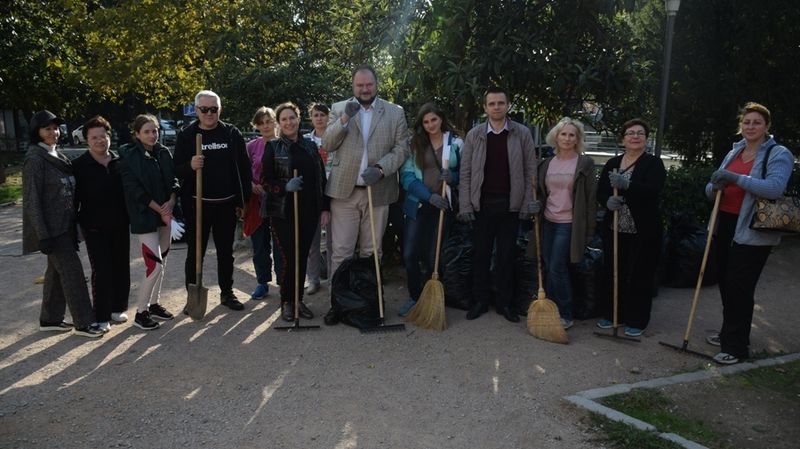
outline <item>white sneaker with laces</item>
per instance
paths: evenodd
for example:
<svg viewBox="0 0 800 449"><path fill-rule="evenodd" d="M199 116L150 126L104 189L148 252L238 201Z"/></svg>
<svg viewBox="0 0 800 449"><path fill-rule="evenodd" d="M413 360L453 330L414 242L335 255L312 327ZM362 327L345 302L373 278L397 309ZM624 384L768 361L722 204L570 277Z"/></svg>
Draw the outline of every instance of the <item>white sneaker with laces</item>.
<svg viewBox="0 0 800 449"><path fill-rule="evenodd" d="M721 342L720 338L719 333L714 333L714 334L707 336L706 339L707 343L714 346L721 346Z"/></svg>
<svg viewBox="0 0 800 449"><path fill-rule="evenodd" d="M738 358L730 354L724 352L720 352L713 357L714 361L720 364L728 365L735 364L739 362Z"/></svg>
<svg viewBox="0 0 800 449"><path fill-rule="evenodd" d="M128 321L128 316L125 312L122 312L118 313L112 313L111 316L111 320L115 322L116 323L123 323Z"/></svg>

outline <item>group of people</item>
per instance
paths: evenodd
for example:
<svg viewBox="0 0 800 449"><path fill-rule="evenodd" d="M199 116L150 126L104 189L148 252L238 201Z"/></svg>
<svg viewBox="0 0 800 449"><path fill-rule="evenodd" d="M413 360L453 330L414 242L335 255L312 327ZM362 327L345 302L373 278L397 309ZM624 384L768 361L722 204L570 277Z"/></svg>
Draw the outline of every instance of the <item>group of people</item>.
<svg viewBox="0 0 800 449"><path fill-rule="evenodd" d="M90 150L71 163L56 147L61 119L48 111L36 112L31 123L31 142L23 170L24 252L42 251L48 259L39 329L68 331L94 338L108 331L110 322L126 322L129 290L129 232L139 239L145 272L137 294L134 324L144 330L154 329L174 316L159 304L160 290L171 240L202 227L202 249L189 244L185 265L185 285L195 284L195 258L204 256L210 234L214 239L221 304L233 310L245 309L233 291L233 244L238 219L244 220L244 233L252 238L256 284L251 299L267 297L274 264L284 321L315 317L302 296L319 291L321 272L332 276L345 259L379 254L390 209L404 189L404 260L409 298L398 311L402 317L414 307L433 269L440 211L445 211L444 234L454 220L470 225L472 242L472 299L465 319L475 320L491 306L508 321L517 322L526 313L511 301L516 237L521 221L543 220L542 246L547 294L557 303L563 328L573 327L569 265L582 261L585 244L596 234L598 204L610 211L600 225L606 254L613 254L613 232L618 232L619 320L627 336L641 336L649 323L662 230L659 206L666 175L662 161L646 152L650 128L642 119L629 120L620 130L624 154L610 159L596 177L594 161L584 153L584 125L565 116L545 137L555 155L538 161L530 129L508 117L510 97L502 88L490 87L482 98L487 120L458 138L441 108L432 102L421 106L409 133L403 108L378 97L378 78L371 66L359 66L352 74L353 97L332 105L314 104L307 110L315 130L300 135L301 109L291 102L257 110L251 123L262 135L246 144L238 128L219 119L223 107L218 94L205 90L195 95L196 120L178 134L174 155L158 142L159 121L151 115L139 115L133 123L134 142L110 153L110 124L101 117L92 118L83 128ZM784 191L794 162L791 153L768 134L771 117L765 106L748 102L740 118L740 140L705 187L710 198L722 191L722 212L716 234L720 285L724 309L722 331L707 341L721 347L715 361L733 364L747 357L756 283L772 246L781 238L749 228L755 196L774 198ZM77 252L80 239L85 240L91 266L91 301ZM201 168L203 223L195 223L196 175ZM599 328L613 327L611 295L607 295ZM339 323L342 311L333 305L323 318L326 325ZM606 257L606 291L612 290L611 257ZM319 248L324 234L328 257L322 259ZM72 325L64 321L66 305L73 316ZM196 153L195 136L202 136L201 153ZM180 206L185 225L173 219ZM295 312L295 294L301 299Z"/></svg>

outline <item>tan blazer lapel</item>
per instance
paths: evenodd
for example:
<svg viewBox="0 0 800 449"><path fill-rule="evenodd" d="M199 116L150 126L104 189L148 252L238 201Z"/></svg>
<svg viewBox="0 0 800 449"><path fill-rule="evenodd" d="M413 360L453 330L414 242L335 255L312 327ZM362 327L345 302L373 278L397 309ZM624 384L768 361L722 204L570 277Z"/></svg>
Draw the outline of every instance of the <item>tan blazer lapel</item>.
<svg viewBox="0 0 800 449"><path fill-rule="evenodd" d="M370 126L370 129L368 135L368 140L371 139L379 123L382 119L385 114L385 108L381 99L375 102L373 115Z"/></svg>

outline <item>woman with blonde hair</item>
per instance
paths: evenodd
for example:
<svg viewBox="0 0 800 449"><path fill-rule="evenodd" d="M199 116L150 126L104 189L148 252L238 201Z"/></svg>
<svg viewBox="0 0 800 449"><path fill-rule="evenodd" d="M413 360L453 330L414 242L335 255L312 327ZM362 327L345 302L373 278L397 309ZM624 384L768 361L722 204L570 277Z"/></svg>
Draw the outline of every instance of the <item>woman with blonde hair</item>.
<svg viewBox="0 0 800 449"><path fill-rule="evenodd" d="M564 116L546 135L546 143L555 149L555 155L542 161L538 168L537 187L541 194L536 208L544 211L542 249L545 270L546 292L558 305L562 325L566 330L573 326L572 313L572 293L569 264L582 262L585 244L594 235L596 220L596 194L597 184L593 159L583 154L584 148L584 125L579 121Z"/></svg>

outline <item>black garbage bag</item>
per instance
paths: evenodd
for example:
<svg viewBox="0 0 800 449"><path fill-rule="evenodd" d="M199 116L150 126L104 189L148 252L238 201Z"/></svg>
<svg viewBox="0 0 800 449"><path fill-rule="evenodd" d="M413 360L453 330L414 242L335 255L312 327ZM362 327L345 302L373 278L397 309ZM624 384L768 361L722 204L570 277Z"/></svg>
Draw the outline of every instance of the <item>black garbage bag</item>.
<svg viewBox="0 0 800 449"><path fill-rule="evenodd" d="M529 229L521 229L517 239L513 279L513 297L512 306L521 314L526 314L531 303L536 299L538 291L538 277L536 260L535 243L531 241L532 231Z"/></svg>
<svg viewBox="0 0 800 449"><path fill-rule="evenodd" d="M473 247L471 239L471 225L455 222L451 227L443 246L441 258L442 279L445 295L445 306L463 310L469 310L472 293L472 265L472 255Z"/></svg>
<svg viewBox="0 0 800 449"><path fill-rule="evenodd" d="M602 243L598 238L585 248L583 260L577 264L571 264L570 269L573 291L573 299L571 304L573 319L583 320L601 317L602 312L599 307L603 288L603 256Z"/></svg>
<svg viewBox="0 0 800 449"><path fill-rule="evenodd" d="M677 288L696 287L697 281L708 235L707 228L685 220L675 219L671 224L667 236L664 263L662 273L662 283L667 286ZM717 283L717 273L715 251L713 241L704 273L703 286L713 285Z"/></svg>
<svg viewBox="0 0 800 449"><path fill-rule="evenodd" d="M346 260L338 267L332 279L331 286L331 306L339 315L341 322L360 329L374 327L379 324L379 316L377 282L373 257L359 258L354 257Z"/></svg>

